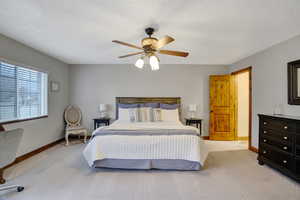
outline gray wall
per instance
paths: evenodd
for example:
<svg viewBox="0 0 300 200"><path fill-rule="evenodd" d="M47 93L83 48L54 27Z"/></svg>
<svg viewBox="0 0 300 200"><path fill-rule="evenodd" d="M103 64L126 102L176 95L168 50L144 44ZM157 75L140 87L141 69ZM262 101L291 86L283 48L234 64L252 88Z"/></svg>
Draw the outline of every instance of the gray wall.
<svg viewBox="0 0 300 200"><path fill-rule="evenodd" d="M40 119L6 125L4 127L8 129L19 128L25 129L18 155L22 155L61 138L63 135L63 112L68 103L69 99L68 100L69 94L68 93L69 89L68 85L69 81L68 79L69 75L69 66L53 58L52 58L24 45L6 37L0 34L0 57L8 60L42 69L48 71L49 75L49 81L58 81L61 87L60 92L54 93L49 90L48 105L49 118Z"/></svg>
<svg viewBox="0 0 300 200"><path fill-rule="evenodd" d="M218 74L223 74L228 72L228 67L223 66L195 65L161 65L161 70L154 72L150 71L148 66L141 70L131 65L72 65L70 68L70 103L78 105L82 109L83 115L83 124L92 131L92 119L99 116L98 107L100 103L110 104L110 116L114 117L115 96L150 97L181 97L183 106L183 116L186 116L186 108L188 104L199 104L197 115L205 118L204 135L208 135L209 99L209 75Z"/></svg>
<svg viewBox="0 0 300 200"><path fill-rule="evenodd" d="M258 147L258 119L257 114L260 113L272 114L274 109L275 105L281 104L282 109L284 114L291 115L300 115L300 106L292 106L287 104L287 63L294 60L300 59L300 36L294 38L274 46L256 54L247 58L241 60L230 67L230 71L234 71L240 69L250 66L253 66L253 123L252 127L253 131L253 135L252 140L253 146Z"/></svg>

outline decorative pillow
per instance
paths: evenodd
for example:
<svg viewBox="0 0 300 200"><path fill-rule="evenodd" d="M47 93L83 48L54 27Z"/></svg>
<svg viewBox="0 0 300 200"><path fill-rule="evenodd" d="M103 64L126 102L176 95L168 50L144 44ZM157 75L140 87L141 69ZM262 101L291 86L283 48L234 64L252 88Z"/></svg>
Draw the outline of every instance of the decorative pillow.
<svg viewBox="0 0 300 200"><path fill-rule="evenodd" d="M158 122L162 121L162 110L159 108L153 108L152 110L153 118L153 122Z"/></svg>
<svg viewBox="0 0 300 200"><path fill-rule="evenodd" d="M139 108L131 108L127 109L129 110L129 118L131 122L136 122L140 121L139 118Z"/></svg>
<svg viewBox="0 0 300 200"><path fill-rule="evenodd" d="M168 110L166 109L162 109L161 112L162 117L162 121L167 121L178 122L179 120L179 113L178 109L174 109Z"/></svg>
<svg viewBox="0 0 300 200"><path fill-rule="evenodd" d="M152 108L146 107L141 107L143 108L139 108L140 120L142 122L148 122L152 121L151 118L151 114Z"/></svg>
<svg viewBox="0 0 300 200"><path fill-rule="evenodd" d="M145 104L141 104L140 107L146 107L155 108L159 108L160 106L160 104L158 103L143 103Z"/></svg>
<svg viewBox="0 0 300 200"><path fill-rule="evenodd" d="M170 110L174 110L179 108L179 104L162 104L161 102L160 107L160 108Z"/></svg>
<svg viewBox="0 0 300 200"><path fill-rule="evenodd" d="M118 107L121 108L125 109L128 108L126 109L131 108L136 108L140 107L140 104L118 104Z"/></svg>

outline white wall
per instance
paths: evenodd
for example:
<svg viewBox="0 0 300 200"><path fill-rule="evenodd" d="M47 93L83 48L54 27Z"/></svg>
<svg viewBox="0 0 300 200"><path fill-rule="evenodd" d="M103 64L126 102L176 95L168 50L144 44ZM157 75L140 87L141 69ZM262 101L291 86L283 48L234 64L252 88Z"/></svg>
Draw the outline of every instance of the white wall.
<svg viewBox="0 0 300 200"><path fill-rule="evenodd" d="M237 133L238 137L248 137L249 133L249 72L245 72L243 73L237 74L237 80L238 106L237 121L238 119L237 128L238 132Z"/></svg>
<svg viewBox="0 0 300 200"><path fill-rule="evenodd" d="M230 71L234 71L251 66L253 67L253 74L252 78L253 84L253 105L252 144L253 146L258 147L258 119L257 114L260 113L272 114L274 109L275 104L282 104L283 108L284 114L291 115L300 115L300 106L293 106L287 104L287 63L291 61L300 59L300 36L296 37L267 49L233 64L230 68Z"/></svg>
<svg viewBox="0 0 300 200"><path fill-rule="evenodd" d="M145 69L141 70L131 65L72 65L70 68L70 102L77 105L82 109L83 115L83 124L92 130L93 126L92 119L99 116L98 109L98 105L101 103L111 104L110 116L114 116L115 97L129 96L134 97L181 97L183 106L183 116L186 116L186 108L188 104L198 104L197 116L204 116L204 135L208 135L209 105L209 75L218 74L223 74L228 72L228 67L223 66L195 65L161 65L161 70L154 72L150 71L147 65Z"/></svg>
<svg viewBox="0 0 300 200"><path fill-rule="evenodd" d="M61 87L58 93L49 92L48 103L48 112L49 117L41 119L22 122L7 125L3 125L6 129L21 128L25 129L18 155L22 155L29 152L63 137L63 114L64 108L68 105L69 97L68 91L69 89L68 84L69 70L69 66L55 59L41 53L20 43L6 37L0 34L0 57L8 60L42 69L48 71L49 75L49 81L58 81Z"/></svg>

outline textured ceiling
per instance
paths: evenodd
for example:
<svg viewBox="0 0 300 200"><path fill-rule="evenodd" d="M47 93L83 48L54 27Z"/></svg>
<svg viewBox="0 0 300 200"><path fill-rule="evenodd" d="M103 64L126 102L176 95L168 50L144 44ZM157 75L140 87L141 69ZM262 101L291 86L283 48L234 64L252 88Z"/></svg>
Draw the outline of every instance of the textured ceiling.
<svg viewBox="0 0 300 200"><path fill-rule="evenodd" d="M144 36L144 28L151 25L158 30L155 36L160 37L167 34L177 39L163 49L190 51L190 56L186 58L173 57L164 55L160 56L161 63L173 64L177 63L192 64L229 64L285 40L300 34L300 0L294 0L168 0L153 0L149 1L137 0L25 0L0 0L0 33L70 64L84 64L133 63L138 57L118 59L117 56L137 51L111 42L114 39L124 41L138 45Z"/></svg>

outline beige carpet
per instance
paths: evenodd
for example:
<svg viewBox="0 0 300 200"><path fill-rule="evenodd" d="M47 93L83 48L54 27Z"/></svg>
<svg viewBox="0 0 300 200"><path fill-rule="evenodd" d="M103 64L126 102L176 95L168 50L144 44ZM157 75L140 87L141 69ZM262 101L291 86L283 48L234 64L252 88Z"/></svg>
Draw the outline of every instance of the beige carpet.
<svg viewBox="0 0 300 200"><path fill-rule="evenodd" d="M6 175L9 184L18 183L26 187L22 193L10 192L0 193L0 200L95 200L161 200L201 200L199 199L209 200L300 200L300 185L266 166L258 166L256 159L256 154L246 150L210 152L204 170L196 172L164 171L152 170L147 171L125 170L115 170L103 169L93 170L89 169L81 154L84 145L80 144L76 144L69 147L59 145L40 154L13 167L6 171Z"/></svg>

